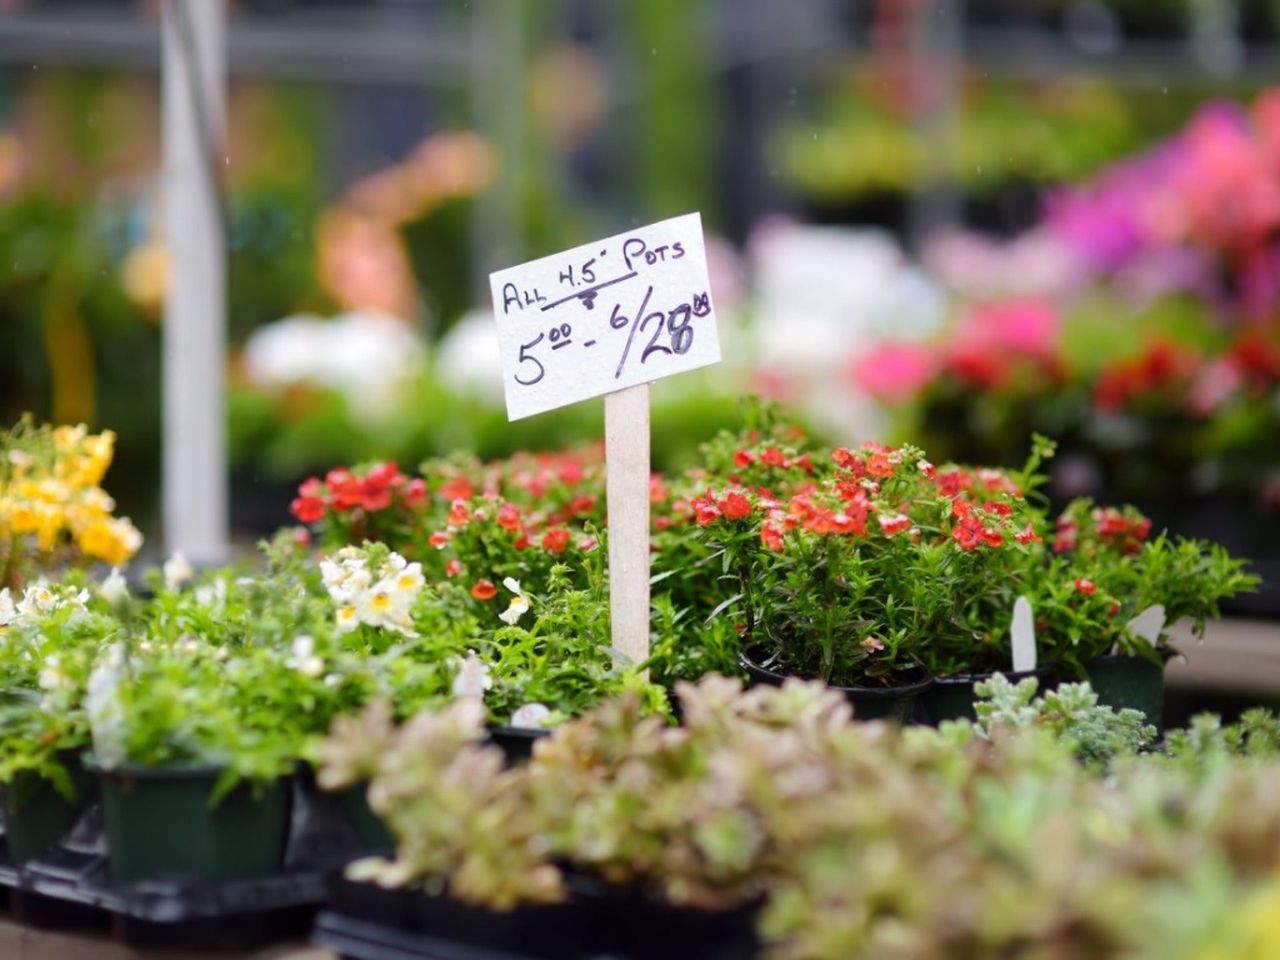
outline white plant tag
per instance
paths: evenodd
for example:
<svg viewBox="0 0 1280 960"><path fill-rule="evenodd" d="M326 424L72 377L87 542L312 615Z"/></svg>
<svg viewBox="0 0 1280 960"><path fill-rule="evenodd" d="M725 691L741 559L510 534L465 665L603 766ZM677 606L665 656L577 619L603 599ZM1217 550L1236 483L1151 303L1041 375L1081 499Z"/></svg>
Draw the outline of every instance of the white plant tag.
<svg viewBox="0 0 1280 960"><path fill-rule="evenodd" d="M1034 671L1037 666L1037 653L1033 612L1029 600L1024 596L1019 596L1015 603L1011 628L1012 654L1012 667L1014 672Z"/></svg>
<svg viewBox="0 0 1280 960"><path fill-rule="evenodd" d="M1127 625L1130 631L1136 636L1146 640L1153 645L1157 644L1166 624L1166 611L1162 604L1153 604L1136 615ZM1117 648L1113 647L1113 653L1118 652Z"/></svg>
<svg viewBox="0 0 1280 960"><path fill-rule="evenodd" d="M699 213L668 219L489 275L500 343L508 417L513 420L719 362L720 350Z"/></svg>

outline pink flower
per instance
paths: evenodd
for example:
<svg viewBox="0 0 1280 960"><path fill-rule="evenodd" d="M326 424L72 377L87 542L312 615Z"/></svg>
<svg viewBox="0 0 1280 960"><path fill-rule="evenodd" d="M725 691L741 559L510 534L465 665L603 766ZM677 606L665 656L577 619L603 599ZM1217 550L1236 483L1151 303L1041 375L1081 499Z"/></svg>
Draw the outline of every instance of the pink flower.
<svg viewBox="0 0 1280 960"><path fill-rule="evenodd" d="M926 387L938 371L938 363L930 348L920 343L899 342L879 344L858 358L853 365L852 376L859 386L878 399L891 403L901 402L912 398Z"/></svg>

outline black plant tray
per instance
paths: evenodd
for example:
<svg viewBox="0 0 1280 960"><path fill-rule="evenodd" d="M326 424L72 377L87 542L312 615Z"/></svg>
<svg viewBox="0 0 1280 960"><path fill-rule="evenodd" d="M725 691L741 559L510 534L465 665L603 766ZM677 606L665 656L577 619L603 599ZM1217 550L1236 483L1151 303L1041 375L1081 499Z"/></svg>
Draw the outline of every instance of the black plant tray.
<svg viewBox="0 0 1280 960"><path fill-rule="evenodd" d="M568 904L520 908L508 913L498 913L415 891L383 890L373 885L335 879L328 909L318 914L311 941L336 951L346 960L683 960L753 960L760 948L753 928L757 904L720 913L674 908L630 893L607 891L589 882L571 884L576 891Z"/></svg>
<svg viewBox="0 0 1280 960"><path fill-rule="evenodd" d="M63 844L46 855L19 866L0 855L0 890L8 898L11 915L19 922L45 928L111 931L115 939L132 946L165 949L246 950L277 940L304 938L328 894L329 876L342 865L365 851L335 800L316 791L309 783L299 782L294 785L289 832L282 872L259 878L213 883L183 877L161 878L125 885L112 883L97 808L91 807Z"/></svg>

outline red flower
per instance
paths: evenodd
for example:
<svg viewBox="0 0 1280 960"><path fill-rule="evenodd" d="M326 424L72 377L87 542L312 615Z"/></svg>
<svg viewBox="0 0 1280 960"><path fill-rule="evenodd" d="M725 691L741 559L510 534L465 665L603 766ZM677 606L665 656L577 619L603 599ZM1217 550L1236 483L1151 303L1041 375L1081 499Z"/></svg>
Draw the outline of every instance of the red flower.
<svg viewBox="0 0 1280 960"><path fill-rule="evenodd" d="M649 487L649 498L651 503L658 503L667 500L670 496L668 488L662 478L659 474L652 474L650 478Z"/></svg>
<svg viewBox="0 0 1280 960"><path fill-rule="evenodd" d="M936 479L936 469L933 464L925 460L921 460L917 462L917 467L923 476L931 480Z"/></svg>
<svg viewBox="0 0 1280 960"><path fill-rule="evenodd" d="M720 509L710 497L693 498L692 505L698 525L707 526L720 517Z"/></svg>
<svg viewBox="0 0 1280 960"><path fill-rule="evenodd" d="M1025 545L1037 542L1041 542L1042 538L1035 533L1032 521L1028 521L1023 530L1015 534L1015 538L1018 543Z"/></svg>
<svg viewBox="0 0 1280 960"><path fill-rule="evenodd" d="M513 531L520 529L520 514L519 510L515 505L505 501L499 508L497 515L497 523L504 529Z"/></svg>
<svg viewBox="0 0 1280 960"><path fill-rule="evenodd" d="M999 548L1003 543L1003 535L998 531L992 528L984 527L981 532L982 539L990 548Z"/></svg>
<svg viewBox="0 0 1280 960"><path fill-rule="evenodd" d="M971 526L962 524L953 529L951 536L960 547L966 551L971 551L975 549L980 545L979 532L973 529Z"/></svg>
<svg viewBox="0 0 1280 960"><path fill-rule="evenodd" d="M338 468L330 471L326 476L325 484L330 494L330 501L334 509L340 511L347 511L360 507L364 498L363 484L344 468Z"/></svg>
<svg viewBox="0 0 1280 960"><path fill-rule="evenodd" d="M446 565L445 570L446 576L451 578L456 576L461 573L463 568L461 562L456 559L451 559Z"/></svg>
<svg viewBox="0 0 1280 960"><path fill-rule="evenodd" d="M868 471L871 475L884 478L892 476L894 471L894 466L888 455L882 452L878 452L872 454L867 461L867 467Z"/></svg>
<svg viewBox="0 0 1280 960"><path fill-rule="evenodd" d="M963 518L969 515L972 510L972 504L967 500L957 497L952 502L952 516L957 519Z"/></svg>
<svg viewBox="0 0 1280 960"><path fill-rule="evenodd" d="M450 535L446 532L442 531L433 531L428 538L429 544L436 549L443 549L448 543L450 539Z"/></svg>
<svg viewBox="0 0 1280 960"><path fill-rule="evenodd" d="M544 532L541 542L541 546L554 554L559 555L567 549L570 538L569 532L561 527Z"/></svg>
<svg viewBox="0 0 1280 960"><path fill-rule="evenodd" d="M767 521L761 525L760 537L762 542L767 549L775 551L781 551L784 546L783 532L771 521Z"/></svg>
<svg viewBox="0 0 1280 960"><path fill-rule="evenodd" d="M744 469L752 464L755 460L755 456L750 452L746 450L739 450L734 454L733 461L734 465L739 469Z"/></svg>
<svg viewBox="0 0 1280 960"><path fill-rule="evenodd" d="M967 472L960 470L954 470L937 476L938 485L942 494L949 497L955 497L963 490L969 490L972 486L972 479Z"/></svg>
<svg viewBox="0 0 1280 960"><path fill-rule="evenodd" d="M472 587L470 593L476 600L486 601L493 598L497 592L495 585L487 579L481 577Z"/></svg>
<svg viewBox="0 0 1280 960"><path fill-rule="evenodd" d="M654 526L657 531L664 531L670 528L672 521L670 517L663 515L659 515L654 518Z"/></svg>
<svg viewBox="0 0 1280 960"><path fill-rule="evenodd" d="M812 475L814 472L814 467L809 454L805 453L790 462L790 466L794 468L800 468L806 473Z"/></svg>
<svg viewBox="0 0 1280 960"><path fill-rule="evenodd" d="M577 547L581 552L589 552L595 549L598 545L598 541L593 537L585 537L578 542Z"/></svg>
<svg viewBox="0 0 1280 960"><path fill-rule="evenodd" d="M300 521L304 523L312 523L321 520L327 511L327 505L324 500L317 496L302 495L294 499L290 506L291 513ZM308 486L304 483L303 488Z"/></svg>
<svg viewBox="0 0 1280 960"><path fill-rule="evenodd" d="M854 464L858 462L855 456L847 448L839 447L834 450L832 454L833 461L839 466L848 469L853 468Z"/></svg>
<svg viewBox="0 0 1280 960"><path fill-rule="evenodd" d="M470 518L470 511L463 499L459 498L453 500L451 504L448 516L448 523L452 526L459 526L467 524Z"/></svg>
<svg viewBox="0 0 1280 960"><path fill-rule="evenodd" d="M425 499L427 491L425 481L420 478L416 478L409 482L405 489L405 502L411 505L415 505L421 502Z"/></svg>
<svg viewBox="0 0 1280 960"><path fill-rule="evenodd" d="M312 537L310 532L304 527L297 527L294 532L294 541L297 546L303 548L309 547L312 542Z"/></svg>
<svg viewBox="0 0 1280 960"><path fill-rule="evenodd" d="M760 457L761 462L770 467L785 468L787 464L786 456L776 447L769 447L764 450Z"/></svg>
<svg viewBox="0 0 1280 960"><path fill-rule="evenodd" d="M1140 517L1131 522L1129 533L1138 540L1146 540L1150 533L1152 526L1152 521L1145 517Z"/></svg>
<svg viewBox="0 0 1280 960"><path fill-rule="evenodd" d="M739 492L731 492L719 501L718 507L725 519L733 521L747 518L751 515L752 507L750 500Z"/></svg>
<svg viewBox="0 0 1280 960"><path fill-rule="evenodd" d="M474 495L474 488L466 477L459 476L451 479L444 483L439 490L439 494L442 499L450 501L461 500L470 500Z"/></svg>
<svg viewBox="0 0 1280 960"><path fill-rule="evenodd" d="M901 513L886 516L882 514L877 517L879 523L886 535L891 536L904 531L910 528L911 522L908 516Z"/></svg>
<svg viewBox="0 0 1280 960"><path fill-rule="evenodd" d="M1096 585L1090 579L1080 578L1074 581L1074 586L1076 590L1087 595L1091 596L1095 594L1097 590Z"/></svg>
<svg viewBox="0 0 1280 960"><path fill-rule="evenodd" d="M986 512L995 514L1002 517L1008 517L1013 513L1013 509L1009 504L996 501L992 501L985 504L983 508Z"/></svg>

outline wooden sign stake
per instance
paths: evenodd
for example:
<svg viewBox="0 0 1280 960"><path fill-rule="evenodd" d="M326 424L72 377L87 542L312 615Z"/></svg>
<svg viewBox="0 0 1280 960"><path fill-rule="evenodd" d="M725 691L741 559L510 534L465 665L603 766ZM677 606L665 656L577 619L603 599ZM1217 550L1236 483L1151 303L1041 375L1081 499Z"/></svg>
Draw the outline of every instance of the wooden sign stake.
<svg viewBox="0 0 1280 960"><path fill-rule="evenodd" d="M636 663L647 661L649 654L650 557L649 540L650 416L650 386L643 383L605 395L606 468L611 618L613 646Z"/></svg>

